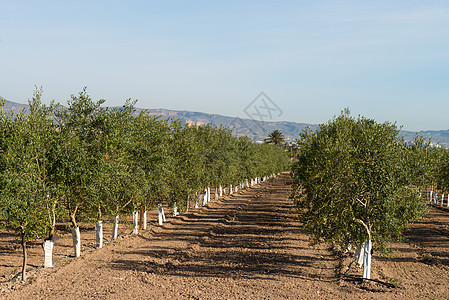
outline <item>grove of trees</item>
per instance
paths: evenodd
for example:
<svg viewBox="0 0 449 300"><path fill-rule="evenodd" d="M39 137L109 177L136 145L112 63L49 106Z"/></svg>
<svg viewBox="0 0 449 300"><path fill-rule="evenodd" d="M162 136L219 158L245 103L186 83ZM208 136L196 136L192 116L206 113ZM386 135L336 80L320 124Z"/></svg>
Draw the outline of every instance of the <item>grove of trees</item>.
<svg viewBox="0 0 449 300"><path fill-rule="evenodd" d="M75 229L80 221L94 223L101 220L113 220L116 216L155 206L160 202L171 206L176 202L180 211L188 209L190 199L195 199L198 193L211 186L235 186L249 179L266 176L286 170L288 166L288 156L284 149L268 144L256 144L245 137L235 138L227 128L219 128L211 125L199 126L188 126L175 119L164 120L150 115L146 110L136 113L135 103L129 100L121 107L101 107L105 100L93 101L84 89L77 95L73 95L65 107L56 103L46 106L41 103L42 90L37 90L29 102L31 110L28 114L21 112L16 113L0 111L0 224L12 231L20 238L24 255L22 279L26 278L26 242L36 238L54 238L56 221L68 222Z"/></svg>

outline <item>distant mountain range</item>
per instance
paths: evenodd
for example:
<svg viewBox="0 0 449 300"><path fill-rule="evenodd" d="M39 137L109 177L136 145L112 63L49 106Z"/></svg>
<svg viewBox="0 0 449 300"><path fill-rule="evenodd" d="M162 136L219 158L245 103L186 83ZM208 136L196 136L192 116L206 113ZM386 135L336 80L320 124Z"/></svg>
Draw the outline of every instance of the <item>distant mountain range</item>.
<svg viewBox="0 0 449 300"><path fill-rule="evenodd" d="M300 123L283 121L262 121L243 118L232 117L215 114L210 114L198 112L182 111L163 109L150 109L150 115L158 115L165 119L170 117L180 119L183 124L194 124L198 125L209 124L213 124L217 126L224 126L229 127L235 136L247 136L253 140L259 142L263 141L267 137L270 132L277 129L284 133L285 138L287 142L291 142L297 139L301 131L307 127L309 127L313 130L317 129L319 125L315 124ZM419 131L418 134L431 139L432 143L444 146L449 147L449 130L442 130L438 131ZM11 111L9 110L17 111L23 109L29 112L29 106L25 104L16 103L5 99L4 111ZM405 139L409 141L415 137L416 132L408 131L400 131L400 135L404 136Z"/></svg>
<svg viewBox="0 0 449 300"><path fill-rule="evenodd" d="M243 118L232 117L215 114L210 114L198 112L183 111L179 111L163 109L150 109L150 115L158 115L165 119L169 117L172 117L180 119L182 123L201 125L206 124L213 124L217 126L225 126L231 129L234 135L239 136L247 136L255 141L262 141L267 137L270 132L277 129L284 133L286 141L293 141L298 138L301 131L308 126L314 129L318 128L318 125L282 121L277 121L275 122L254 120Z"/></svg>

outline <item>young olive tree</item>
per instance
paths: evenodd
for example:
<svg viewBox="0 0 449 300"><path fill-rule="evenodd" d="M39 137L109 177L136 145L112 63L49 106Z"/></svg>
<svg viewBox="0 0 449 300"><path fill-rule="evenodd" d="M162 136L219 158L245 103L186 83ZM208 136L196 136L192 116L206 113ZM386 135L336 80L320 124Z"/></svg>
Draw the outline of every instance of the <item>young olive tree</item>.
<svg viewBox="0 0 449 300"><path fill-rule="evenodd" d="M198 127L186 125L183 126L179 120L172 120L171 125L171 132L169 142L169 149L168 160L170 169L169 184L171 191L171 195L170 204L176 201L182 210L189 208L189 199L193 199L198 191L205 188L205 184L207 180L205 168L205 150L206 146Z"/></svg>
<svg viewBox="0 0 449 300"><path fill-rule="evenodd" d="M316 241L334 242L344 248L350 245L365 245L364 278L370 278L371 241L383 254L387 251L389 241L400 239L403 232L426 211L426 204L421 198L419 189L429 169L421 154L428 150L428 145L416 140L417 145L408 145L398 138L398 130L393 123L378 123L373 120L362 117L352 118L347 110L326 124L321 124L317 131L305 130L297 142L300 149L297 162L292 166L292 177L294 181L294 188L292 196L300 210L300 217L305 227L311 231ZM420 178L415 175L424 174Z"/></svg>
<svg viewBox="0 0 449 300"><path fill-rule="evenodd" d="M140 204L142 200L143 191L147 183L143 169L134 162L138 159L133 156L133 152L136 145L134 142L134 137L137 133L133 132L134 110L134 104L128 100L122 107L107 108L101 111L101 122L99 122L99 140L97 152L102 154L99 160L99 168L98 175L95 179L95 185L99 194L98 201L95 205L98 209L98 220L100 219L103 211L112 216L117 216L122 212L127 212L134 211Z"/></svg>
<svg viewBox="0 0 449 300"><path fill-rule="evenodd" d="M22 280L26 280L27 253L27 242L35 237L45 235L53 225L51 215L55 211L49 194L51 186L48 179L47 172L48 154L54 135L54 129L52 121L48 116L46 109L41 106L40 97L42 91L36 91L35 96L29 101L30 113L26 114L22 112L7 115L2 112L1 116L1 163L2 169L0 175L0 209L4 215L6 227L14 232L14 234L20 237L23 253Z"/></svg>
<svg viewBox="0 0 449 300"><path fill-rule="evenodd" d="M101 153L98 152L98 142L100 139L101 130L99 128L99 122L101 121L100 106L105 100L94 102L87 93L86 87L77 96L72 95L67 107L57 107L55 110L55 121L58 127L58 142L59 146L58 151L54 156L54 161L52 173L53 180L59 182L64 188L64 206L69 215L71 223L74 228L78 227L77 220L77 215L82 214L87 216L91 214L89 203L95 199L96 193L95 179L98 175Z"/></svg>
<svg viewBox="0 0 449 300"><path fill-rule="evenodd" d="M431 185L436 186L444 192L449 192L449 148L435 148L431 150L433 151L428 151L427 156L429 157L429 161L432 161L434 168L433 167L434 172L432 175L433 180Z"/></svg>

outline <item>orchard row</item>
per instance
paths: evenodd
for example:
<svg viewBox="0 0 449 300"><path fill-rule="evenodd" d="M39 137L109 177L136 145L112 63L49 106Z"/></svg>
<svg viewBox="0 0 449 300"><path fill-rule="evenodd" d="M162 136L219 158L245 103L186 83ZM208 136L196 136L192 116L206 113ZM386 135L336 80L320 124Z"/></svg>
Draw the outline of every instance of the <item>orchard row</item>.
<svg viewBox="0 0 449 300"><path fill-rule="evenodd" d="M26 241L38 237L52 239L57 221L70 221L74 229L80 220L95 223L106 218L112 219L121 214L126 214L162 203L172 207L175 202L181 211L187 209L190 201L194 202L198 194L208 187L237 186L248 180L271 175L287 169L289 161L285 149L267 144L255 144L246 137L234 138L229 129L210 125L200 126L188 126L175 119L164 120L149 115L147 111L136 112L135 103L129 100L121 107L101 107L105 100L93 101L85 89L77 95L72 95L66 106L53 103L47 107L41 103L42 91L37 90L30 102L30 111L12 114L1 111L0 120L0 223L20 237L26 255Z"/></svg>

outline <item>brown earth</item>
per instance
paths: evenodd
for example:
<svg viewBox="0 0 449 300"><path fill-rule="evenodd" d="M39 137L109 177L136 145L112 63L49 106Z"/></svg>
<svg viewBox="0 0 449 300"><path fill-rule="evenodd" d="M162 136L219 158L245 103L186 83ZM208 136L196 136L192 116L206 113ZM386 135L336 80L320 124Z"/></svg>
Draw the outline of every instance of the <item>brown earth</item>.
<svg viewBox="0 0 449 300"><path fill-rule="evenodd" d="M5 299L304 299L340 299L447 299L449 295L447 280L449 276L449 211L433 208L423 220L413 226L404 243L392 244L396 254L392 259L373 256L372 277L382 282L360 283L355 276L361 273L360 269L352 268L349 277L342 276L352 258L335 252L331 246L325 244L310 246L308 233L300 228L295 207L288 198L290 190L288 173L283 173L280 177L237 194L209 203L207 207L191 211L177 218L171 218L162 228L154 225L134 237L124 233L117 241L108 242L103 249L87 249L80 258L64 257L56 262L54 268L29 270L30 281L25 284L7 281L18 271L20 263L20 251L17 242L12 242L9 233L1 232L0 261L0 296ZM65 235L55 244L55 259L72 253L70 235ZM30 265L41 266L43 252L41 247L35 243L30 250ZM84 248L94 245L94 231L85 227L81 232ZM125 232L130 233L129 223L124 225ZM111 227L107 227L105 235L110 235ZM388 287L390 282L396 287Z"/></svg>

